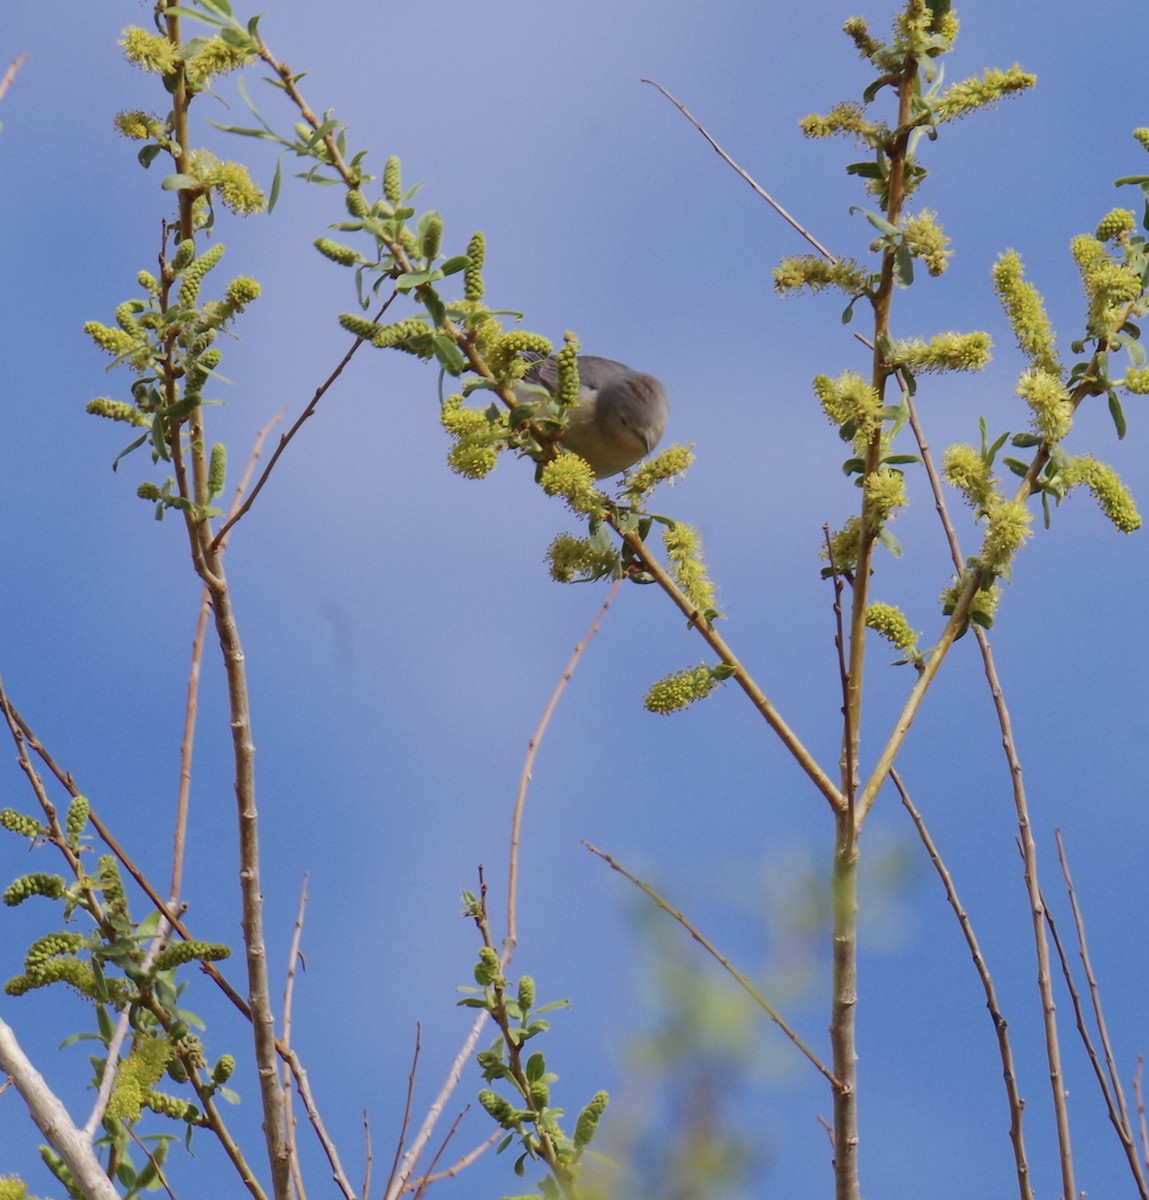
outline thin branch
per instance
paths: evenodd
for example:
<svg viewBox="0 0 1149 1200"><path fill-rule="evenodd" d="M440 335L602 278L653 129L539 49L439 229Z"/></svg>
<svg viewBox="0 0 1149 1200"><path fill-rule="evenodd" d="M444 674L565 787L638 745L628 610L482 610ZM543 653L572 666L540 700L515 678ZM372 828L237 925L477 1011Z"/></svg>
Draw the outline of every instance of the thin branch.
<svg viewBox="0 0 1149 1200"><path fill-rule="evenodd" d="M307 889L308 875L305 871L302 882L299 903L289 954L283 1005L283 1023L282 1044L289 1047L292 1029L292 1014L297 964L306 969L306 962L300 950L308 894ZM284 1066L283 1081L285 1125L293 1178L299 1200L306 1200L306 1193L299 1160L295 1118L292 1108L290 1069Z"/></svg>
<svg viewBox="0 0 1149 1200"><path fill-rule="evenodd" d="M0 100L2 100L15 79L16 75L28 56L28 51L21 51L10 63L3 77L0 81Z"/></svg>
<svg viewBox="0 0 1149 1200"><path fill-rule="evenodd" d="M394 1178L400 1162L413 1107L413 1101L421 1049L421 1025L417 1022L416 1027L415 1045L413 1050L411 1067L408 1076L403 1116L396 1140L396 1147L389 1176L389 1180ZM368 1188L365 1180L363 1197L367 1200Z"/></svg>
<svg viewBox="0 0 1149 1200"><path fill-rule="evenodd" d="M130 1125L125 1126L132 1139L141 1151L148 1159L161 1185L171 1200L176 1200L176 1196L168 1182L160 1164L152 1152L136 1132L134 1127Z"/></svg>
<svg viewBox="0 0 1149 1200"><path fill-rule="evenodd" d="M527 792L531 782L533 769L539 748L555 709L583 654L598 630L623 581L621 578L614 582L585 635L575 647L563 672L551 695L530 741L520 777L512 821L508 873L507 933L503 949L503 970L507 967L512 952L517 944L517 894L520 836Z"/></svg>
<svg viewBox="0 0 1149 1200"><path fill-rule="evenodd" d="M823 526L823 532L830 569L832 574L834 597L833 610L835 622L835 641L843 703L841 709L843 721L841 772L844 780L855 780L857 776L856 751L858 740L854 726L854 709L850 702L851 691L849 669L846 658L842 603L843 579L834 560L832 541L828 524ZM846 792L848 806L852 814L854 791L850 787Z"/></svg>
<svg viewBox="0 0 1149 1200"><path fill-rule="evenodd" d="M1029 1181L1029 1171L1025 1149L1022 1123L1024 1102L1018 1091L1012 1051L1007 1030L1007 1022L1001 1012L992 978L967 913L958 896L951 876L918 810L914 805L897 770L891 770L891 778L913 822L944 887L948 901L957 919L984 991L989 1012L996 1032L1010 1117L1010 1139L1013 1148L1020 1200L1032 1200L1034 1193Z"/></svg>
<svg viewBox="0 0 1149 1200"><path fill-rule="evenodd" d="M682 926L728 973L783 1032L796 1047L827 1080L836 1092L841 1090L841 1083L746 976L737 969L682 912L674 908L652 887L626 868L612 856L583 839L582 844L591 852L642 890L654 903Z"/></svg>
<svg viewBox="0 0 1149 1200"><path fill-rule="evenodd" d="M316 390L311 400L290 428L280 436L279 442L247 498L238 508L232 511L211 542L210 551L214 555L222 549L231 530L246 514L251 508L285 450L308 419L314 414L319 402L340 376L363 343L363 339L357 338L330 374ZM378 320L399 293L392 293L374 319Z"/></svg>
<svg viewBox="0 0 1149 1200"><path fill-rule="evenodd" d="M476 1161L504 1135L504 1131L500 1128L496 1128L488 1138L459 1159L449 1167L437 1172L428 1174L422 1177L420 1186L433 1183L456 1176Z"/></svg>
<svg viewBox="0 0 1149 1200"><path fill-rule="evenodd" d="M108 1044L96 1099L83 1131L86 1137L93 1140L103 1119L110 1100L122 1048L131 1027L132 1008L130 1003L126 1003L120 1013L112 1036ZM165 943L170 931L168 926L161 916L158 931L151 941L143 959L139 964L139 970L145 973L149 971L156 956Z"/></svg>
<svg viewBox="0 0 1149 1200"><path fill-rule="evenodd" d="M209 590L205 587L202 593L189 669L183 738L180 751L180 775L172 853L172 876L169 894L169 906L173 911L178 908L181 891L190 800L192 755L198 708L198 697L203 651L211 601ZM243 473L237 485L230 509L233 516L238 510L271 429L282 419L282 408L268 423L258 430ZM222 548L226 543L226 535L221 535L217 540Z"/></svg>
<svg viewBox="0 0 1149 1200"><path fill-rule="evenodd" d="M975 624L974 632L1001 735L1002 747L1008 766L1019 836L1037 965L1037 984L1042 1007L1042 1019L1058 1137L1063 1187L1066 1196L1075 1196L1066 1090L1061 1082L1063 1075L1046 933L1045 909L1039 881L1036 841L1033 836L1023 772L1012 727L1012 723L987 631ZM956 570L960 576L965 564L935 464L918 417L914 397L899 376L913 431ZM1083 394L1076 397L1075 406L1081 402Z"/></svg>
<svg viewBox="0 0 1149 1200"><path fill-rule="evenodd" d="M740 166L735 162L691 113L668 90L655 80L644 78L640 81L653 86L669 100L696 129L727 164L798 233L820 254L831 262L837 262L836 258Z"/></svg>
<svg viewBox="0 0 1149 1200"><path fill-rule="evenodd" d="M733 670L732 678L771 727L803 771L836 811L845 808L846 802L843 795L798 736L789 726L714 626L680 589L658 559L636 532L620 534L625 545L641 565L643 571L651 576L683 614L721 661Z"/></svg>
<svg viewBox="0 0 1149 1200"><path fill-rule="evenodd" d="M1079 952L1088 983L1095 1024L1100 1040L1110 1087L1105 1088L1099 1065L1088 1042L1087 1047L1100 1081L1111 1121L1119 1137L1142 1200L1149 1200L1149 1194L1138 1156L1136 1140L1107 1029L1098 985L1089 954L1083 917L1072 880L1061 832L1058 828L1055 835L1062 872L1074 919ZM1075 1010L1078 1003L1075 995Z"/></svg>
<svg viewBox="0 0 1149 1200"><path fill-rule="evenodd" d="M366 1108L363 1114L364 1138L364 1159L365 1163L363 1189L361 1195L361 1200L368 1200L373 1168L373 1146L370 1123Z"/></svg>
<svg viewBox="0 0 1149 1200"><path fill-rule="evenodd" d="M413 1196L418 1200L424 1195L428 1187L435 1177L431 1173L440 1158L445 1151L447 1146L457 1131L459 1125L468 1110L464 1108L456 1117L452 1123L439 1148L436 1152L428 1169L428 1173L423 1176L413 1188Z"/></svg>
<svg viewBox="0 0 1149 1200"><path fill-rule="evenodd" d="M406 1189L407 1182L415 1168L445 1104L457 1086L464 1067L473 1054L475 1045L488 1017L487 1011L480 1011L473 1020L467 1037L450 1065L446 1079L428 1110L423 1123L410 1147L404 1156L398 1170L392 1174L384 1194L384 1200L396 1200Z"/></svg>
<svg viewBox="0 0 1149 1200"><path fill-rule="evenodd" d="M198 709L198 696L203 654L210 611L210 593L206 587L202 589L188 673L183 736L181 740L179 782L173 838L171 879L168 904L173 911L178 908L181 894L190 804L193 752Z"/></svg>
<svg viewBox="0 0 1149 1200"><path fill-rule="evenodd" d="M1144 1057L1138 1056L1137 1066L1133 1079L1133 1088L1138 1116L1138 1124L1142 1159L1145 1167L1149 1171L1149 1127L1146 1120L1146 1109L1142 1087L1144 1067Z"/></svg>

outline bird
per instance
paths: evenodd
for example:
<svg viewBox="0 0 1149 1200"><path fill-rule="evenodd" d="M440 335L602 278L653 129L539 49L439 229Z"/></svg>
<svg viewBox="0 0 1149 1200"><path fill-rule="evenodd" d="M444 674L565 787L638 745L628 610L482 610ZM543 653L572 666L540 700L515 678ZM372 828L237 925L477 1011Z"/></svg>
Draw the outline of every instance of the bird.
<svg viewBox="0 0 1149 1200"><path fill-rule="evenodd" d="M579 400L567 411L567 424L559 437L559 445L585 459L598 479L619 475L655 449L665 429L670 408L666 389L659 379L607 358L580 355L577 359L579 379ZM521 401L538 401L537 386L553 397L558 379L556 358L528 354L529 365L523 379L537 388L515 393Z"/></svg>

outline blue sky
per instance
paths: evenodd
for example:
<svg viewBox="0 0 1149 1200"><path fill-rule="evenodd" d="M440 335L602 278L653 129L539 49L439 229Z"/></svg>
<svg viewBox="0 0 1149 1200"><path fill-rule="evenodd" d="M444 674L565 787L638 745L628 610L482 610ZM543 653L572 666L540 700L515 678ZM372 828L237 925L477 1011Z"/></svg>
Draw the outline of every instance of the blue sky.
<svg viewBox="0 0 1149 1200"><path fill-rule="evenodd" d="M460 253L474 228L488 236L487 299L554 339L574 328L586 349L659 374L672 396L669 439L695 443L696 467L657 507L701 527L727 619L723 631L800 734L831 766L840 734L830 587L819 579L821 529L852 511L841 443L814 404L809 379L867 365L835 299L777 300L769 271L804 246L641 76L671 89L752 174L837 254L863 254L871 228L847 210L865 199L841 169L858 154L844 142L805 143L796 120L859 93L869 79L840 28L854 4L441 2L433 13L374 3L277 0L261 26L318 111L333 107L376 169L394 152ZM500 913L509 817L526 743L570 652L602 602L602 586L558 587L545 576L544 549L573 519L509 458L482 484L448 474L433 370L395 355L363 351L293 447L232 543L229 564L252 680L272 966L283 971L302 873L309 872L308 967L296 999L296 1041L354 1180L360 1178L362 1110L372 1116L378 1192L403 1100L416 1021L425 1045L416 1104L427 1103L465 1030L454 989L468 982L476 941L457 904L483 863ZM133 492L151 468L139 455L110 471L123 432L83 413L90 397L127 388L80 331L133 294L136 271L153 267L168 199L110 124L116 109L160 106L154 82L121 62L115 38L146 10L104 2L51 27L32 5L5 14L1 54L30 53L2 108L3 362L1 669L14 702L143 864L165 879L188 654L198 596L177 523L157 523ZM703 657L703 647L654 588L624 588L565 696L536 767L525 825L519 970L534 973L545 996L571 998L547 1050L571 1111L602 1085L624 1100L623 1046L648 1024L646 960L632 895L578 844L586 837L657 882L745 966L789 980L785 928L806 910L805 874L830 862L830 813L734 688L673 719L645 714L640 698L651 681ZM896 298L898 335L989 328L996 355L982 376L926 381L920 403L933 448L1026 424L1012 389L1021 363L988 282L993 257L1012 246L1044 292L1063 347L1080 332L1083 303L1067 243L1117 203L1141 206L1111 180L1147 167L1130 129L1149 123L1149 97L1132 0L1052 2L1037 21L1018 6L968 3L949 79L1017 61L1039 76L1035 91L942 130L919 202L937 210L957 249L949 273ZM1125 1080L1149 1045L1143 748L1147 730L1144 535L1119 536L1085 497L1074 496L1020 557L993 636L1027 774L1048 894L1067 928L1052 831L1065 832ZM872 879L875 913L864 923L860 1010L863 1188L869 1195L955 1197L1013 1189L993 1031L950 912L894 796L883 796L863 841L874 862L904 861L900 874ZM972 638L958 645L906 746L901 770L948 860L981 937L1015 1035L1037 1195L1058 1192L1030 942L1005 765ZM288 186L273 216L220 223L227 275L252 274L264 285L221 369L233 383L210 418L236 469L257 431L281 405L298 413L348 344L334 318L354 305L349 276L309 248L343 212L334 190ZM769 1154L753 1194L823 1195L830 1184L822 1081L762 1023L766 1062L736 1110ZM209 939L238 940L228 742L219 666L209 653L204 675L187 892L192 926ZM931 505L916 476L912 507L897 522L905 558L880 560L875 595L901 604L929 644L950 566ZM56 1048L87 1019L78 1001L0 997L0 1011L77 1114L86 1112L84 1047ZM1097 1195L1133 1194L1061 998L1080 1186ZM1070 445L1113 463L1145 504L1145 407L1131 397L1123 444L1102 410L1082 413ZM0 1170L22 1169L42 1195L32 1132L10 1091L0 1098ZM786 1010L807 1039L825 1046L825 945L800 955L810 985ZM910 683L874 646L866 743L872 752ZM29 904L3 916L6 975L54 915ZM443 1195L502 1195L526 1189L492 1156ZM244 1048L246 1033L199 983L189 1004L213 1018L212 1053ZM271 178L270 155L201 126L197 140ZM204 1138L182 1178L227 1178ZM0 840L4 879L47 864ZM31 807L18 770L8 768L0 803ZM197 116L248 123L229 88L230 112L201 100ZM236 1122L258 1126L256 1086L248 1076ZM274 125L294 120L269 89L252 84ZM471 1112L454 1148L485 1136L486 1115ZM684 936L677 953L705 979L711 968ZM863 11L881 34L891 13L870 2ZM754 912L771 894L773 924Z"/></svg>

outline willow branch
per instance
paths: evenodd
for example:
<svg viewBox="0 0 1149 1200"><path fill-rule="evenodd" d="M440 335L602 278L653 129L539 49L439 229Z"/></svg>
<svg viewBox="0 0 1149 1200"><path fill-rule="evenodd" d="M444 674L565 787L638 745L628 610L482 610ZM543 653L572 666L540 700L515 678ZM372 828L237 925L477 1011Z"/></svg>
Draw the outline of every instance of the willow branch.
<svg viewBox="0 0 1149 1200"><path fill-rule="evenodd" d="M502 953L503 970L507 967L512 952L517 943L517 891L520 837L526 797L538 751L555 709L583 654L599 628L622 583L620 579L615 581L586 633L575 647L567 664L547 703L529 744L520 778L512 820L508 875L507 934Z"/></svg>
<svg viewBox="0 0 1149 1200"><path fill-rule="evenodd" d="M1010 1117L1010 1141L1013 1148L1020 1200L1031 1200L1034 1194L1029 1182L1029 1172L1023 1134L1023 1114L1024 1102L1019 1092L1006 1019L1002 1015L993 981L967 913L959 898L951 876L918 810L913 803L905 786L896 770L891 770L891 778L944 887L948 901L957 919L985 994L987 1008L991 1016L997 1038Z"/></svg>
<svg viewBox="0 0 1149 1200"><path fill-rule="evenodd" d="M1085 1027L1082 1009L1068 969L1068 964L1062 954L1063 968L1072 993L1080 1031L1099 1081L1111 1122L1118 1135L1142 1200L1149 1200L1149 1192L1139 1161L1136 1140L1107 1028L1098 985L1089 954L1084 919L1077 898L1060 829L1055 834L1061 868L1074 919L1079 954L1086 976L1095 1023L1101 1044L1108 1084Z"/></svg>
<svg viewBox="0 0 1149 1200"><path fill-rule="evenodd" d="M731 962L681 911L674 908L650 885L634 874L613 857L583 838L582 844L593 854L640 889L663 911L682 926L739 985L783 1032L786 1036L831 1085L837 1094L842 1088L841 1082L821 1061L815 1053L745 975L736 968Z"/></svg>
<svg viewBox="0 0 1149 1200"><path fill-rule="evenodd" d="M732 669L734 679L816 787L836 810L845 807L844 797L810 752L781 716L713 625L677 585L650 549L635 532L620 534L623 542L641 565L644 572L649 573L720 660Z"/></svg>
<svg viewBox="0 0 1149 1200"><path fill-rule="evenodd" d="M687 109L662 85L653 79L643 78L641 82L653 86L678 109L726 163L797 232L819 253L831 262L837 262L836 258L734 160L718 143L715 139Z"/></svg>

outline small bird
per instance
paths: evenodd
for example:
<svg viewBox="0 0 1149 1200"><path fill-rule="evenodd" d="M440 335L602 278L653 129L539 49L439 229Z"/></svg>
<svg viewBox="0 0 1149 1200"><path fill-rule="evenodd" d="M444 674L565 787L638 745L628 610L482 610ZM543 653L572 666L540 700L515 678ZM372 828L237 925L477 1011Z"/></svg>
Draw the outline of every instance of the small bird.
<svg viewBox="0 0 1149 1200"><path fill-rule="evenodd" d="M568 423L559 440L561 446L577 454L588 462L597 479L619 474L653 451L665 430L669 409L668 397L664 385L651 375L636 371L619 362L595 356L579 356L577 360L580 387L578 403L567 412ZM541 386L553 397L557 384L557 365L554 357L539 359L536 355L524 375L524 381ZM525 389L517 394L525 402L538 399L538 394Z"/></svg>

